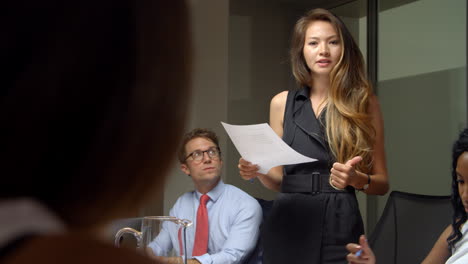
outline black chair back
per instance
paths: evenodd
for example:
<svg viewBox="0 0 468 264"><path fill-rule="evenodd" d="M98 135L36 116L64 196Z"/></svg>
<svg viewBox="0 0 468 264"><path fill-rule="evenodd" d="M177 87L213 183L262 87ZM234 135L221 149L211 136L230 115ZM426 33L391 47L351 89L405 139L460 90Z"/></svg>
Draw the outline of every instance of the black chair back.
<svg viewBox="0 0 468 264"><path fill-rule="evenodd" d="M246 260L241 263L246 264L262 264L263 262L263 245L261 237L262 229L262 225L260 225L260 236L258 240L255 248L248 258L244 259ZM260 198L256 198L256 199L259 203L262 209L263 217L262 222L264 222L266 218L267 218L274 201L272 200L265 200Z"/></svg>
<svg viewBox="0 0 468 264"><path fill-rule="evenodd" d="M390 195L388 199L382 215L369 238L369 242L377 258L379 264L412 263L421 263L430 251L443 230L450 224L453 212L450 200L450 196L438 196L422 195L393 191Z"/></svg>

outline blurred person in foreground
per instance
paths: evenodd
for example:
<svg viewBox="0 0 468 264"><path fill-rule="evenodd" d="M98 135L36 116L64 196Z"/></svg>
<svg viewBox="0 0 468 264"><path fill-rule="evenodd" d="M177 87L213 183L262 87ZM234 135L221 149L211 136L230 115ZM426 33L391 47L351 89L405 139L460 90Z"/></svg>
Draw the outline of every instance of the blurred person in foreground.
<svg viewBox="0 0 468 264"><path fill-rule="evenodd" d="M155 192L160 191L183 129L190 89L191 39L188 24L188 11L185 1L121 0L89 1L19 0L2 3L0 29L3 38L0 44L1 82L0 116L1 126L1 166L2 181L0 195L0 262L9 264L28 263L154 263L154 261L130 249L117 249L102 238L106 224L115 219L133 216Z"/></svg>

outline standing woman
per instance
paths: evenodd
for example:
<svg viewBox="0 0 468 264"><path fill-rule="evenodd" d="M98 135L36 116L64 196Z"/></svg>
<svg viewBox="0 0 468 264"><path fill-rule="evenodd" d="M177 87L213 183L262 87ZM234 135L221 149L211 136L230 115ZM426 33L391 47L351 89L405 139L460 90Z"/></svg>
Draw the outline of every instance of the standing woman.
<svg viewBox="0 0 468 264"><path fill-rule="evenodd" d="M368 194L386 194L389 188L384 150L383 122L379 104L366 77L363 57L357 45L341 20L330 12L323 9L314 9L298 20L293 31L291 50L291 60L293 75L302 89L290 92L284 91L273 97L270 108L270 126L291 147L304 155L318 159L317 162L275 167L265 175L258 172L257 166L241 158L239 162L239 169L242 178L247 179L257 178L269 189L280 191L264 227L264 263L346 263L346 250L345 245L351 241L357 241L364 229L355 194L356 189Z"/></svg>

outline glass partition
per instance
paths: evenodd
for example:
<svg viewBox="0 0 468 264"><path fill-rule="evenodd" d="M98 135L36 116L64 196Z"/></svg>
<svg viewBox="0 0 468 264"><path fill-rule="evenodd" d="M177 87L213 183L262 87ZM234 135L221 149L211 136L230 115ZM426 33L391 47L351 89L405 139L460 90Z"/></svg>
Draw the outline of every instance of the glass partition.
<svg viewBox="0 0 468 264"><path fill-rule="evenodd" d="M387 162L392 190L431 195L446 195L450 193L451 146L461 129L466 126L466 9L466 0L441 1L435 0L404 1L398 4L391 0L380 0L379 24L378 75L378 93L385 121L385 138ZM378 211L382 211L387 197L381 197L378 203Z"/></svg>

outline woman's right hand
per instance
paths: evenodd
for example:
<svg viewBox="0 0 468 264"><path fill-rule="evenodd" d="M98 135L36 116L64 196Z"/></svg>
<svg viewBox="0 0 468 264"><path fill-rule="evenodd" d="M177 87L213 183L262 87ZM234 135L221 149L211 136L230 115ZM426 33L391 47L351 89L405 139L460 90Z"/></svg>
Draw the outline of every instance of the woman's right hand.
<svg viewBox="0 0 468 264"><path fill-rule="evenodd" d="M261 173L258 173L259 167L246 160L245 160L242 158L240 158L238 166L240 175L244 180L250 180L255 178Z"/></svg>

